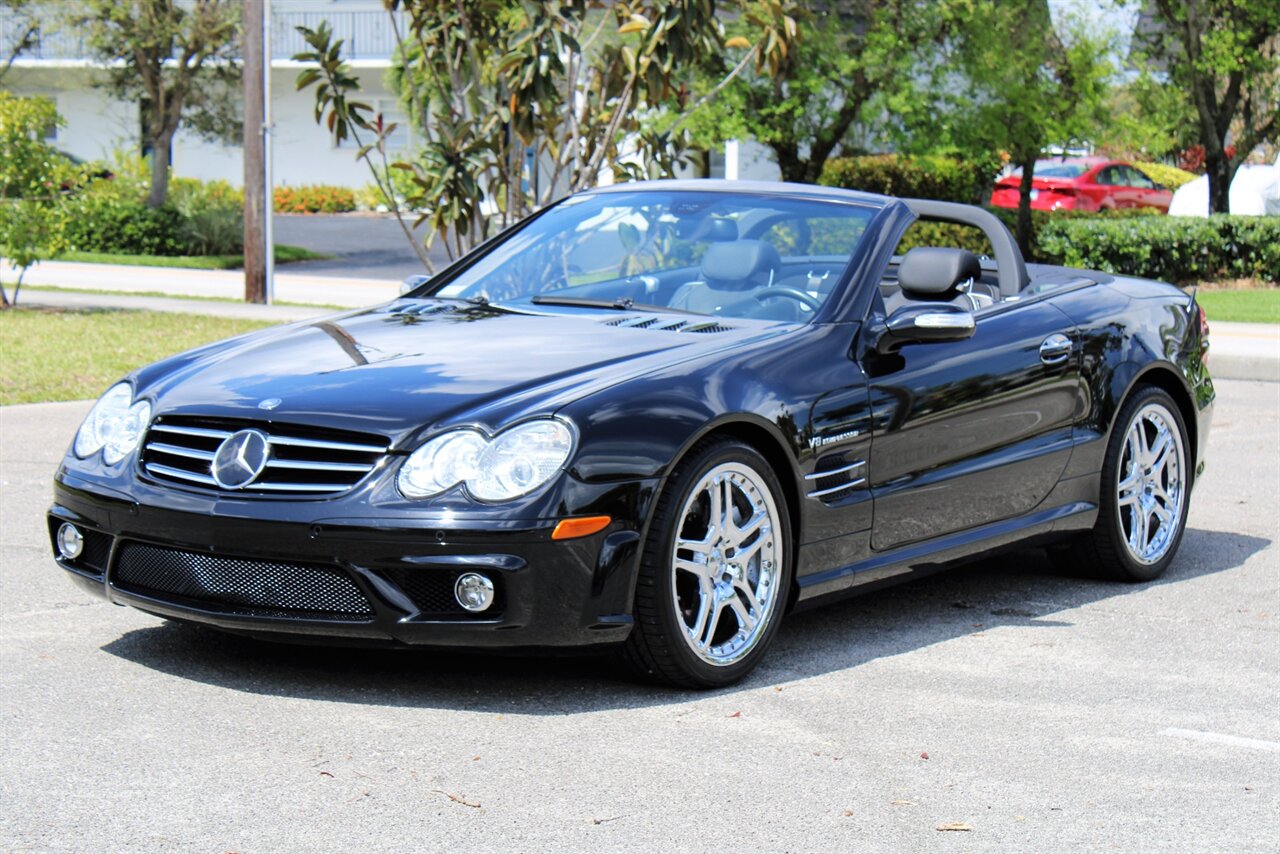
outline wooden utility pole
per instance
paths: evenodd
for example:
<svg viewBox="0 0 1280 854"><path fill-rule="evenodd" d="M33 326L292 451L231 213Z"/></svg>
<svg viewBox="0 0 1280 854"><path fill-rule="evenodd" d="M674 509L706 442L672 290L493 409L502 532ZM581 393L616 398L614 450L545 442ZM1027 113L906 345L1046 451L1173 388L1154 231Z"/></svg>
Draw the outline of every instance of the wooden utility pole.
<svg viewBox="0 0 1280 854"><path fill-rule="evenodd" d="M268 246L264 245L264 225L271 212L265 179L264 112L264 96L263 77L265 48L263 26L263 0L245 0L243 9L244 47L243 70L244 115L243 134L244 169L244 265L246 302L267 303L266 268Z"/></svg>

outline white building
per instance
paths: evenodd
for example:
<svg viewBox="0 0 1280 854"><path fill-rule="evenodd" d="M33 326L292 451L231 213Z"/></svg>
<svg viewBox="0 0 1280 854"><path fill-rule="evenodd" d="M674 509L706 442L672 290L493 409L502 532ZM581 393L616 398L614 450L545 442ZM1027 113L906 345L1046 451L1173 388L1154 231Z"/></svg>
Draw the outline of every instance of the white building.
<svg viewBox="0 0 1280 854"><path fill-rule="evenodd" d="M392 149L413 149L413 136L394 95L384 83L395 43L394 30L380 0L272 0L271 45L274 180L277 185L325 184L357 187L372 183L364 162L355 160L356 145L349 141L338 147L314 120L314 90L295 91L294 82L302 65L290 58L306 48L297 26L315 27L327 20L336 39L343 39L343 55L362 84L362 99L400 127L390 140ZM57 148L85 160L110 160L114 151L139 151L141 132L138 104L115 101L94 84L102 73L75 32L63 31L45 35L37 46L17 57L3 84L18 95L42 95L54 100L66 125L51 132ZM173 142L172 159L174 175L204 179L223 179L238 185L244 180L240 145L212 143L181 129ZM712 160L713 176L776 179L779 174L762 145L728 145L729 162L718 156ZM13 18L0 12L0 49L8 46L15 37Z"/></svg>

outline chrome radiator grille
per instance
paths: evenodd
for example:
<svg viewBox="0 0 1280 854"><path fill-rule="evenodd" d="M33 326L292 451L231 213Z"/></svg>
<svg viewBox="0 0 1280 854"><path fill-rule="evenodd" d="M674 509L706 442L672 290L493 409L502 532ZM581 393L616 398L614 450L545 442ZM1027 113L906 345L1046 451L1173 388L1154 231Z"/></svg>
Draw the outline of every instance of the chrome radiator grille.
<svg viewBox="0 0 1280 854"><path fill-rule="evenodd" d="M170 417L158 418L150 427L142 448L141 465L148 474L158 479L233 493L294 495L298 496L335 494L352 488L371 471L387 450L386 440L380 437L297 426L219 419ZM233 489L226 489L215 479L212 468L215 457L223 442L240 430L256 430L266 438L267 452L261 472L249 482Z"/></svg>

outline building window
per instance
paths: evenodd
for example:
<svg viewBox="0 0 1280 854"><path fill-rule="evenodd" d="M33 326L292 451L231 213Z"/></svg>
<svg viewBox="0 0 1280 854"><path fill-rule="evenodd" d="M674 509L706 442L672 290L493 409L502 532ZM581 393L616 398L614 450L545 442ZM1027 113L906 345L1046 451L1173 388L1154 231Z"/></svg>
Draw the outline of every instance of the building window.
<svg viewBox="0 0 1280 854"><path fill-rule="evenodd" d="M371 121L381 114L384 125L395 124L395 128L387 139L387 150L403 150L411 147L413 139L407 116L401 109L397 100L390 98L372 98L367 100L372 109ZM338 144L339 149L355 149L359 147L353 138L349 137ZM364 143L369 145L373 140L372 135L362 131L360 135Z"/></svg>

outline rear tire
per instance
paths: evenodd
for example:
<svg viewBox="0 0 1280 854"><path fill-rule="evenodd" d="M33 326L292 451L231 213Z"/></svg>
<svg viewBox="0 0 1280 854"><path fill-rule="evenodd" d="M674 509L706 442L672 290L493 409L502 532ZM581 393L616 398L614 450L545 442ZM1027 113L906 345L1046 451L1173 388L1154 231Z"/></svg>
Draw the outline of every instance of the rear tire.
<svg viewBox="0 0 1280 854"><path fill-rule="evenodd" d="M1131 582L1151 581L1164 573L1174 558L1184 531L1189 505L1190 469L1187 431L1177 405L1167 392L1152 385L1139 388L1126 402L1115 422L1101 475L1098 519L1093 529L1074 540L1067 550L1054 553L1055 562L1072 572L1082 570L1107 579Z"/></svg>
<svg viewBox="0 0 1280 854"><path fill-rule="evenodd" d="M780 625L791 583L790 525L783 491L769 463L752 447L731 439L712 439L696 444L674 470L659 500L641 558L634 603L635 625L621 653L626 666L644 679L681 687L712 688L729 686L749 674L762 659Z"/></svg>

